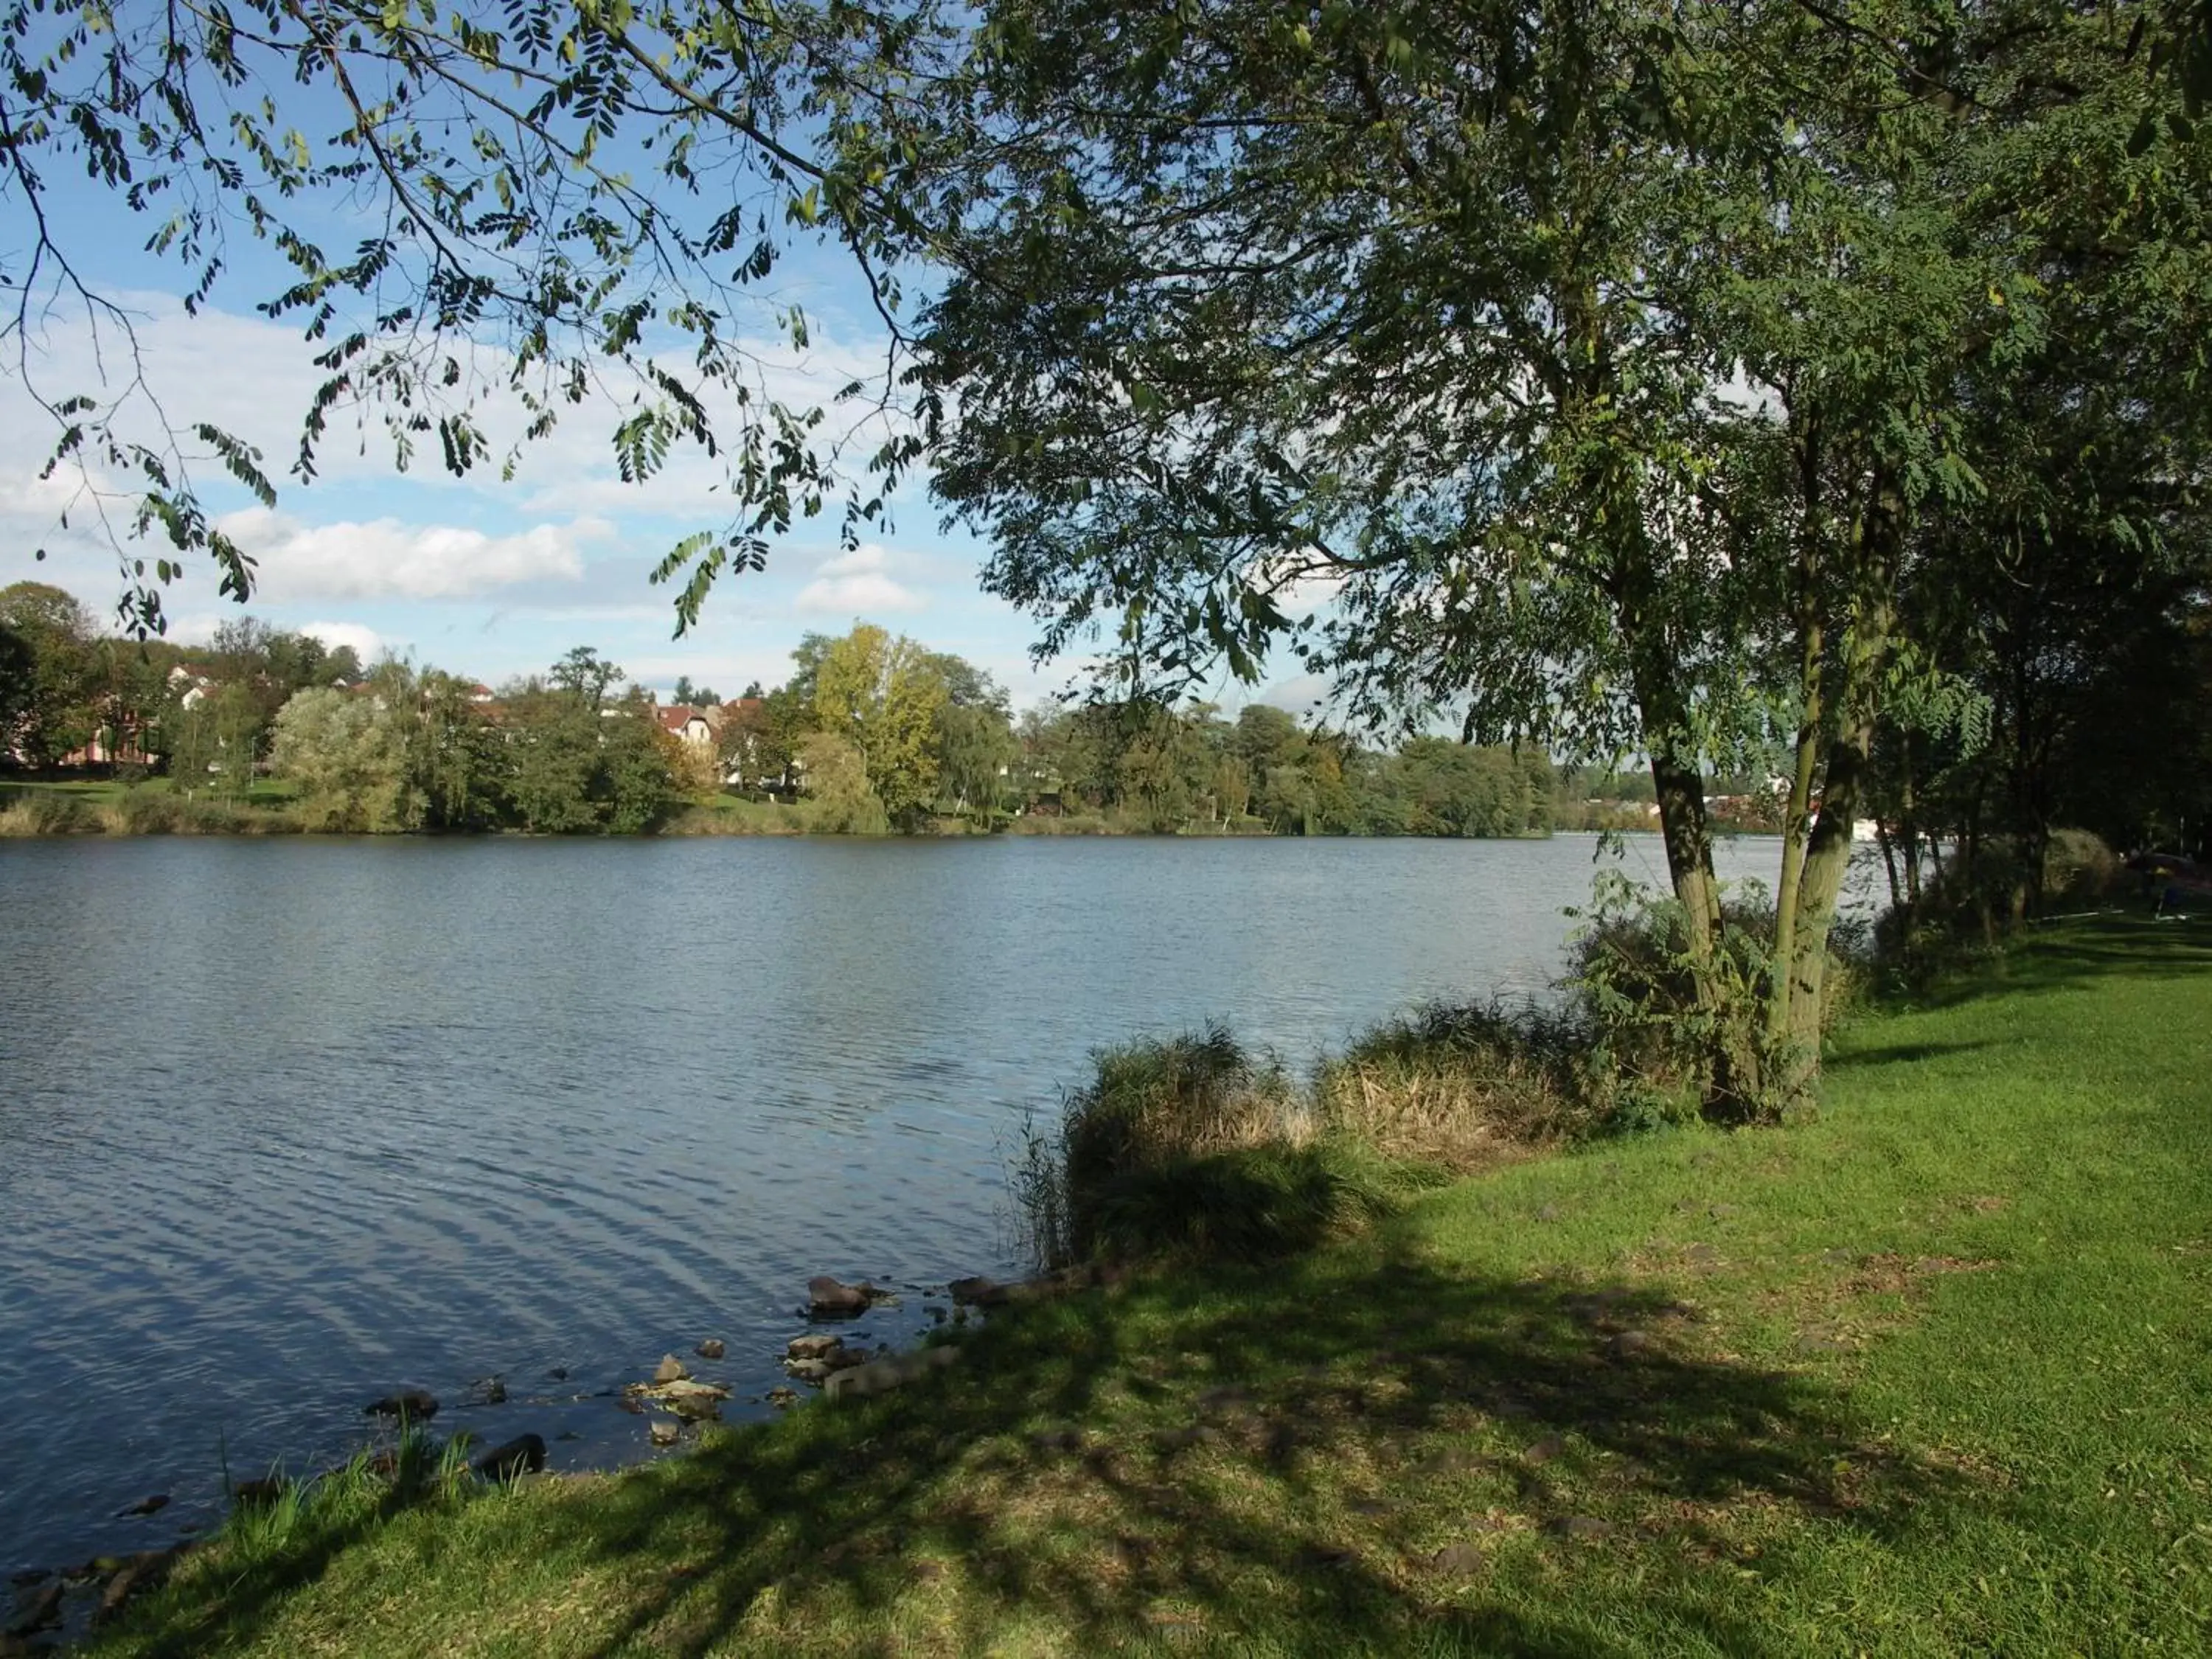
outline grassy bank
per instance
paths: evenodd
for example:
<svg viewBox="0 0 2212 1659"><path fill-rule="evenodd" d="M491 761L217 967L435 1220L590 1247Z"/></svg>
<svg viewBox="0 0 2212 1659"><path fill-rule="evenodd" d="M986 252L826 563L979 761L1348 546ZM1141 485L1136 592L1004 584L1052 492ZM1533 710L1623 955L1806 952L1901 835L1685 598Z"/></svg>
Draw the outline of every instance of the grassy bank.
<svg viewBox="0 0 2212 1659"><path fill-rule="evenodd" d="M1429 1194L1363 1233L1267 1269L1186 1270L1020 1310L973 1337L958 1367L877 1401L813 1405L647 1469L402 1502L356 1482L204 1550L94 1644L101 1658L161 1654L1077 1653L1108 1646L1279 1653L1725 1654L2202 1651L2212 1639L2212 1371L2202 1323L2212 1263L2212 944L2187 927L2119 921L2045 936L1915 1011L1863 1017L1838 1037L1825 1113L1814 1124L1731 1135L1692 1127L1504 1165Z"/></svg>

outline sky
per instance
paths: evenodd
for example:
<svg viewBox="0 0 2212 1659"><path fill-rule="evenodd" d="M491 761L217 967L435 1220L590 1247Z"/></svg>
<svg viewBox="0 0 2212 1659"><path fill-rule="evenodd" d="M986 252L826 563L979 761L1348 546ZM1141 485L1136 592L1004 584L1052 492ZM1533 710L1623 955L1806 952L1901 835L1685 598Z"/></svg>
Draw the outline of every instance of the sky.
<svg viewBox="0 0 2212 1659"><path fill-rule="evenodd" d="M494 684L544 669L575 645L589 645L665 696L681 675L726 697L787 677L790 651L805 632L842 633L865 619L966 658L994 675L1024 707L1068 687L1081 662L1033 663L1038 625L979 586L986 549L960 529L945 530L918 477L856 548L840 547L836 507L795 528L771 553L766 571L723 578L692 630L676 638L672 589L649 585L649 569L685 533L721 523L714 464L684 457L642 487L622 481L608 438L621 411L611 403L570 411L552 437L526 447L517 476L502 482L495 465L457 480L432 455L398 473L380 425L335 424L312 483L288 476L305 410L321 375L298 324L256 313L280 273L250 243L196 315L181 302L187 272L143 252L146 229L97 186L54 170L48 210L88 277L131 316L146 384L174 428L208 420L258 447L279 500L266 509L204 462L193 473L214 517L259 563L251 615L374 656L385 652ZM0 582L53 582L109 617L125 587L112 545L94 532L73 480L37 477L56 428L31 395L125 384L129 358L115 326L93 327L80 307L42 310L25 343L30 383L12 354L0 354ZM881 368L889 338L854 270L836 250L802 249L770 279L769 299L804 305L812 326L804 354L775 340L765 313L752 323L771 384L790 401L825 404L848 380ZM198 643L240 608L218 594L213 563L194 559L163 598L172 640ZM1313 702L1313 683L1284 678L1249 692L1224 682L1213 694L1230 707L1255 696L1302 710ZM0 194L0 266L17 270L29 230L22 203ZM141 400L141 430L153 434L153 410Z"/></svg>

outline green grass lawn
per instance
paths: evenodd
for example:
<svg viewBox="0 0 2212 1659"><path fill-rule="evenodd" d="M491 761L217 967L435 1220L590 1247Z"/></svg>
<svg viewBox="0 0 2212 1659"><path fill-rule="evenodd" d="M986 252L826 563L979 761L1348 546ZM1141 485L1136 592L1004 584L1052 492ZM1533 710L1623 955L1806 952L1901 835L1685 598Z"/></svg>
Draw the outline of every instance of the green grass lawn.
<svg viewBox="0 0 2212 1659"><path fill-rule="evenodd" d="M1920 1010L1864 1017L1838 1042L1820 1121L1782 1131L1683 1132L1522 1164L1437 1192L1364 1237L1272 1269L1185 1273L1023 1310L972 1338L959 1366L866 1405L807 1404L781 1424L716 1436L696 1453L619 1477L549 1480L404 1505L356 1484L210 1547L94 1647L99 1654L1094 1653L1109 1649L1278 1653L1721 1654L2196 1653L2212 1650L2212 938L2197 928L2115 921L2041 938Z"/></svg>
<svg viewBox="0 0 2212 1659"><path fill-rule="evenodd" d="M162 794L174 792L173 781L164 776L146 778L134 783L114 778L91 778L46 781L9 781L0 783L0 801L14 795L46 793L76 801L89 806L119 804L132 794ZM297 793L295 786L288 781L257 777L248 787L245 804L273 808L289 804Z"/></svg>

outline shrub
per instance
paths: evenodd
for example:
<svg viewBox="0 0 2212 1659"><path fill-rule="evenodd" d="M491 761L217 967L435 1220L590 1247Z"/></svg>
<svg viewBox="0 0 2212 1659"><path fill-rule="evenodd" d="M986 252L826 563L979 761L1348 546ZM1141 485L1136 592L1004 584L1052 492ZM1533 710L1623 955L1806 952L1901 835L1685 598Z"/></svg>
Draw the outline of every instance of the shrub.
<svg viewBox="0 0 2212 1659"><path fill-rule="evenodd" d="M1118 1171L1087 1196L1084 1209L1086 1254L1117 1260L1159 1255L1267 1260L1295 1254L1357 1229L1388 1209L1391 1199L1384 1172L1343 1142L1323 1140L1298 1145L1278 1141Z"/></svg>
<svg viewBox="0 0 2212 1659"><path fill-rule="evenodd" d="M1026 1123L1010 1178L1018 1231L1039 1263L1057 1267L1082 1258L1208 1254L1256 1258L1284 1255L1367 1223L1403 1191L1520 1155L1536 1145L1602 1131L1617 1103L1614 1094L1594 1085L1583 1062L1587 1030L1572 1013L1435 1005L1380 1028L1317 1071L1310 1088L1299 1089L1275 1060L1250 1056L1223 1027L1097 1053L1091 1082L1069 1096L1056 1133Z"/></svg>
<svg viewBox="0 0 2212 1659"><path fill-rule="evenodd" d="M2094 832L2079 829L2062 829L2052 831L2045 849L2042 875L2042 895L2045 903L2084 903L2106 896L2116 888L2123 871L2122 861L2112 848Z"/></svg>
<svg viewBox="0 0 2212 1659"><path fill-rule="evenodd" d="M28 790L19 793L0 808L0 837L27 837L83 833L99 828L97 818L72 797L42 790Z"/></svg>
<svg viewBox="0 0 2212 1659"><path fill-rule="evenodd" d="M2051 832L2039 872L2021 844L2003 837L1978 845L1972 856L1955 854L1921 888L1916 902L1886 911L1874 928L1871 962L1876 975L1887 989L1910 994L1923 992L1943 975L1997 951L2032 902L2042 908L2091 903L2117 890L2124 868L2112 848L2091 831L2063 828Z"/></svg>
<svg viewBox="0 0 2212 1659"><path fill-rule="evenodd" d="M1699 1005L1681 903L1616 876L1601 878L1595 901L1571 947L1568 980L1588 1023L1594 1049L1590 1073L1599 1088L1627 1093L1637 1103L1629 1116L1647 1115L1653 1102L1686 1103L1702 1090L1714 1054L1726 1052L1741 1076L1765 1080L1790 1074L1789 1054L1778 1051L1768 1030L1765 995L1774 973L1775 909L1759 883L1747 882L1723 896L1721 934L1716 943L1717 1000L1711 1006ZM1821 992L1820 1030L1831 1032L1863 992L1869 948L1867 929L1839 921L1830 928ZM1753 1086L1734 1104L1747 1118L1771 1116L1773 1106Z"/></svg>
<svg viewBox="0 0 2212 1659"><path fill-rule="evenodd" d="M1591 1032L1574 1012L1492 1003L1465 1006L1432 1004L1375 1030L1318 1071L1314 1091L1320 1117L1329 1131L1352 1138L1385 1157L1465 1173L1519 1154L1531 1146L1586 1134L1596 1128L1604 1095L1590 1073Z"/></svg>

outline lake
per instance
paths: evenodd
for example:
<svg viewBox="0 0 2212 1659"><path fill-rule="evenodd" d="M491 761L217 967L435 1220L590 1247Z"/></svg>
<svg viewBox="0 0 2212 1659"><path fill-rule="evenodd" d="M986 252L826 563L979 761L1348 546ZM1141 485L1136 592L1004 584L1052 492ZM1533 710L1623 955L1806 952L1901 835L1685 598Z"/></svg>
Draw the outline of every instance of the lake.
<svg viewBox="0 0 2212 1659"><path fill-rule="evenodd" d="M726 1360L695 1369L735 1389L726 1418L762 1417L809 1275L825 1272L904 1286L901 1306L860 1322L874 1338L910 1339L948 1276L1014 1270L1001 1176L1026 1111L1053 1109L1096 1044L1220 1019L1295 1062L1426 996L1540 994L1560 968L1567 906L1587 897L1595 838L1542 842L1034 839L958 841L98 840L0 842L0 1571L156 1545L217 1517L225 1480L326 1467L365 1443L363 1403L400 1385L428 1388L446 1402L437 1428L546 1437L555 1468L604 1466L651 1455L644 1424L609 1393L708 1336L728 1343ZM1774 842L1727 846L1723 870L1773 874ZM1662 878L1656 839L1629 838L1631 871ZM156 1492L174 1501L148 1520L117 1512ZM465 1403L494 1375L507 1388L505 1404Z"/></svg>

